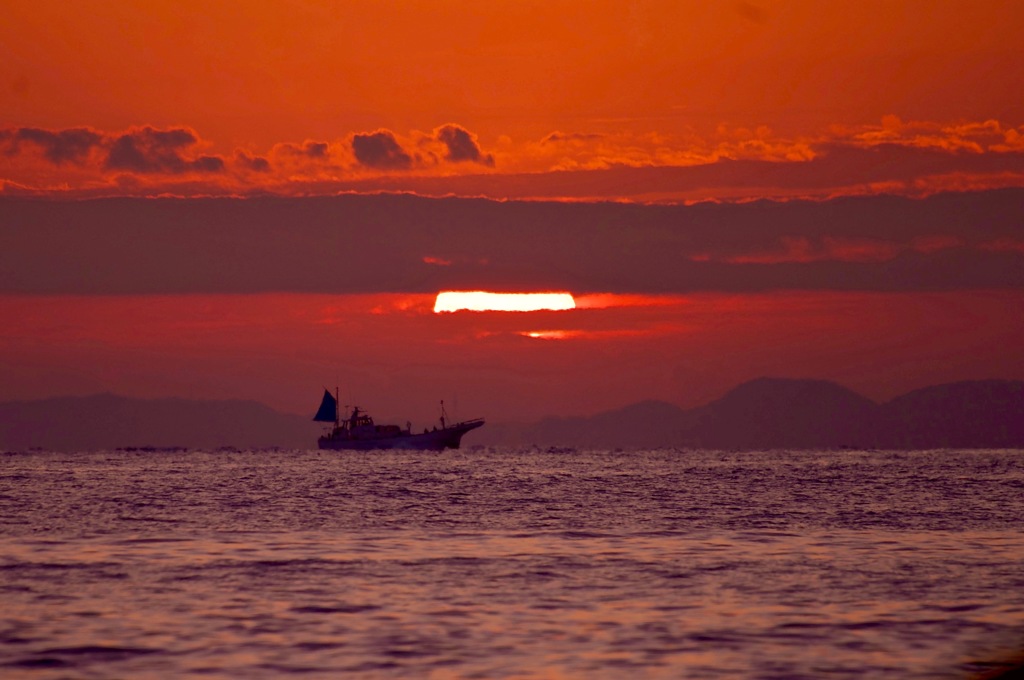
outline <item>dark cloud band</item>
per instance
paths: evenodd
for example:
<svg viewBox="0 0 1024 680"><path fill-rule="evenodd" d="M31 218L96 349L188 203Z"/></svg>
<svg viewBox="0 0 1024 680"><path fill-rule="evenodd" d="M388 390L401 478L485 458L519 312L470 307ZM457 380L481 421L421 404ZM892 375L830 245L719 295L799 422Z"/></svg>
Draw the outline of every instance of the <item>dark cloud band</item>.
<svg viewBox="0 0 1024 680"><path fill-rule="evenodd" d="M0 233L0 293L238 293L280 291L339 293L366 292L435 292L442 289L545 290L626 293L682 293L698 291L836 290L919 291L1000 288L1024 289L1024 189L942 194L919 200L884 196L805 201L657 206L611 203L500 202L470 199L428 199L405 195L227 199L110 199L73 202L0 198L5 227Z"/></svg>

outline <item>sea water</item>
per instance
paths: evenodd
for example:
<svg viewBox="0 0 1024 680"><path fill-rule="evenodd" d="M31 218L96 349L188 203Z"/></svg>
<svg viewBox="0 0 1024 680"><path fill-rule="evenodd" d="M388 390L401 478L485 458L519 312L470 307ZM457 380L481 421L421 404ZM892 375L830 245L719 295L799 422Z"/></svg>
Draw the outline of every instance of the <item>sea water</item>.
<svg viewBox="0 0 1024 680"><path fill-rule="evenodd" d="M1024 451L604 451L477 449L441 452L194 451L16 452L0 453L0 676L7 678L272 678L295 675L310 678L972 678L1024 650Z"/></svg>

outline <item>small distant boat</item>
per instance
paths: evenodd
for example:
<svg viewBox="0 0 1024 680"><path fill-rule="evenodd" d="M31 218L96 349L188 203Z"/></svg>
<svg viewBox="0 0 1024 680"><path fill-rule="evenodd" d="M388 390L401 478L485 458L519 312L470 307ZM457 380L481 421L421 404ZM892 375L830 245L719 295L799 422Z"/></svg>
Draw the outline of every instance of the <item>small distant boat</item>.
<svg viewBox="0 0 1024 680"><path fill-rule="evenodd" d="M332 429L318 440L319 449L338 450L354 450L401 449L442 451L447 448L458 449L465 433L484 425L484 418L479 418L452 424L448 422L442 400L441 405L440 428L424 429L423 433L414 433L408 424L404 429L396 425L376 425L372 418L355 406L344 420L339 417L338 398L325 389L321 404L313 421L334 423Z"/></svg>

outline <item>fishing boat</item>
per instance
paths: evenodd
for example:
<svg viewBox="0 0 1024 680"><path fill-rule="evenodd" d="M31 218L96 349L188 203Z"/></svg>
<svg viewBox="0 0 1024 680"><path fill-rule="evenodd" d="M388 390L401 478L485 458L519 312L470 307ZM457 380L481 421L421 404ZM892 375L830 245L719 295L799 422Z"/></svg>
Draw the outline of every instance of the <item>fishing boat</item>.
<svg viewBox="0 0 1024 680"><path fill-rule="evenodd" d="M356 450L401 449L442 451L447 448L458 449L465 433L484 425L484 419L480 418L449 424L442 400L441 405L440 427L425 428L422 433L414 433L409 423L404 429L397 425L377 425L370 416L358 407L353 407L344 419L340 418L337 397L325 389L321 404L313 420L320 422L329 422L334 425L318 440L319 449L336 450Z"/></svg>

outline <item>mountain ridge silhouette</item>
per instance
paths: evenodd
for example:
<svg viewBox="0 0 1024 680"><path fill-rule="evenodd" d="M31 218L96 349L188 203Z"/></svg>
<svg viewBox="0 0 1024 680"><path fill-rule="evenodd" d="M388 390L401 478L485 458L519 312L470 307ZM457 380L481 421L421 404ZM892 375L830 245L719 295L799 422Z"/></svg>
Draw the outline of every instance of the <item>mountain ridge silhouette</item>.
<svg viewBox="0 0 1024 680"><path fill-rule="evenodd" d="M593 447L595 440L605 442L601 448L638 448L654 446L741 449L800 448L1024 448L1024 381L1002 380L974 380L934 385L915 390L879 404L837 383L825 380L761 377L742 383L709 404L686 410L663 401L645 401L590 416L567 418L546 418L535 423L497 425L477 438L491 444Z"/></svg>
<svg viewBox="0 0 1024 680"><path fill-rule="evenodd" d="M687 410L660 400L644 400L589 416L549 416L533 423L491 422L465 439L463 445L552 446L607 449L682 448L764 449L873 448L906 449L951 448L1024 448L1024 381L992 379L955 382L920 388L879 404L837 383L821 380L763 377L747 381L705 405ZM281 413L258 402L241 400L140 399L108 394L79 397L62 397L0 403L0 450L43 449L69 451L138 447L233 448L314 448L320 427L303 416Z"/></svg>

